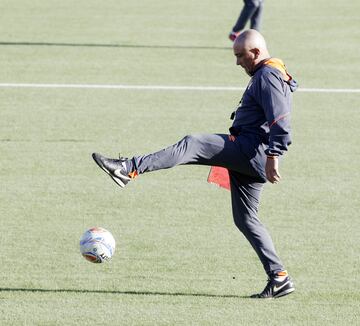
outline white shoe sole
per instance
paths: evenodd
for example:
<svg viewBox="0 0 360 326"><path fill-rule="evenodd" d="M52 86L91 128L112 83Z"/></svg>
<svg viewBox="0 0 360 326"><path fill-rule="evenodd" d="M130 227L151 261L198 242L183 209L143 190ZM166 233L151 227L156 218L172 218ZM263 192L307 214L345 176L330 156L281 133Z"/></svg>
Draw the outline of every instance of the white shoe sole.
<svg viewBox="0 0 360 326"><path fill-rule="evenodd" d="M278 298L286 295L291 293L295 291L295 290L294 286L293 288L288 289L282 292L277 295L274 296L274 298Z"/></svg>

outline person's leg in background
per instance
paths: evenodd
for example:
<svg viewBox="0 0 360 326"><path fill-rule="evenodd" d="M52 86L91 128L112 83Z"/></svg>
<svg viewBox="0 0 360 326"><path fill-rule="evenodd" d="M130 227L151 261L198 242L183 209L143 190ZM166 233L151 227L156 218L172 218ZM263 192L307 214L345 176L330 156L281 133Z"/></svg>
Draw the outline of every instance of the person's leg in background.
<svg viewBox="0 0 360 326"><path fill-rule="evenodd" d="M260 31L262 22L263 11L264 5L264 1L262 0L260 0L259 6L253 14L250 21L250 28L255 30Z"/></svg>
<svg viewBox="0 0 360 326"><path fill-rule="evenodd" d="M236 22L229 35L229 39L234 42L236 38L245 27L248 21L250 20L250 27L259 31L261 20L262 20L263 0L244 0L244 5Z"/></svg>

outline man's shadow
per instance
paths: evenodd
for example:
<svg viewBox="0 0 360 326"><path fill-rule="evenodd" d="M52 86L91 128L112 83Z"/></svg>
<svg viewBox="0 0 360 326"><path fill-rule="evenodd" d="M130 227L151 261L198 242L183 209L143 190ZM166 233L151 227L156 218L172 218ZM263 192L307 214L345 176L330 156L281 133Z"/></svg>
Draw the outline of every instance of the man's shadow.
<svg viewBox="0 0 360 326"><path fill-rule="evenodd" d="M249 296L243 296L228 294L221 294L199 293L171 292L145 291L131 291L109 290L100 290L78 289L55 289L33 288L0 288L0 292L19 292L58 293L82 293L86 294L90 293L95 294L107 294L130 295L153 296L173 296L196 297L219 298L235 298L240 299L249 298Z"/></svg>

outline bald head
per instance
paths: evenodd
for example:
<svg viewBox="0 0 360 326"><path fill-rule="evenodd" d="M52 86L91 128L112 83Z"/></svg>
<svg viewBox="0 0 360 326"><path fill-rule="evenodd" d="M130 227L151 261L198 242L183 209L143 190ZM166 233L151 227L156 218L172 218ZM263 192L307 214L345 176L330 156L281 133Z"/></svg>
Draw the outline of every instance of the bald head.
<svg viewBox="0 0 360 326"><path fill-rule="evenodd" d="M270 57L266 44L265 40L261 34L257 30L250 29L241 33L236 39L233 46L234 54L237 58L237 65L241 65L250 76L256 65L265 59Z"/></svg>
<svg viewBox="0 0 360 326"><path fill-rule="evenodd" d="M257 31L253 29L249 29L241 33L236 39L234 43L234 48L236 47L240 47L248 49L258 48L260 50L267 51L267 48L265 40L261 34Z"/></svg>

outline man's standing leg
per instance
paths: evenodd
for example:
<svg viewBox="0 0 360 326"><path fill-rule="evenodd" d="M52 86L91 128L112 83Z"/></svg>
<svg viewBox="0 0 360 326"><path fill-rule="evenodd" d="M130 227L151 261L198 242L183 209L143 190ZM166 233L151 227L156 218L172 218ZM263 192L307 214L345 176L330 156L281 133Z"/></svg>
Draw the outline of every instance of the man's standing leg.
<svg viewBox="0 0 360 326"><path fill-rule="evenodd" d="M262 263L266 273L269 275L276 272L284 270L284 266L277 255L270 235L257 216L261 191L264 184L259 182L254 178L243 175L233 171L229 171L231 187L231 195L233 215L235 224L244 235L253 247Z"/></svg>
<svg viewBox="0 0 360 326"><path fill-rule="evenodd" d="M255 178L240 174L233 171L229 171L231 188L231 197L234 222L250 243L256 252L262 264L265 271L269 277L268 283L264 290L259 294L253 296L257 298L273 298L283 296L294 291L294 286L275 250L274 245L269 233L257 217L261 191L264 184L259 182Z"/></svg>

